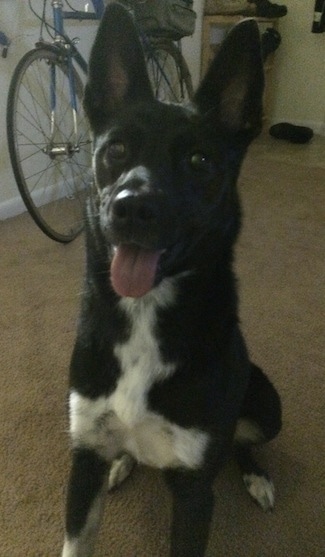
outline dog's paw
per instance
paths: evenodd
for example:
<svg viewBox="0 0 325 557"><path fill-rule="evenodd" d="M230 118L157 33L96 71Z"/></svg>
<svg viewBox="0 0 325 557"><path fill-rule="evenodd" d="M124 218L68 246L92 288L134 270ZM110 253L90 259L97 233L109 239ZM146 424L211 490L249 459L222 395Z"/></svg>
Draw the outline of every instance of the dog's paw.
<svg viewBox="0 0 325 557"><path fill-rule="evenodd" d="M111 490L119 486L129 475L133 468L135 464L135 460L131 456L127 454L123 454L122 456L118 458L113 461L109 472L108 481L108 490Z"/></svg>
<svg viewBox="0 0 325 557"><path fill-rule="evenodd" d="M265 511L269 511L273 509L274 505L274 486L271 480L269 480L266 476L254 474L244 474L243 479L246 487L249 493L256 503Z"/></svg>

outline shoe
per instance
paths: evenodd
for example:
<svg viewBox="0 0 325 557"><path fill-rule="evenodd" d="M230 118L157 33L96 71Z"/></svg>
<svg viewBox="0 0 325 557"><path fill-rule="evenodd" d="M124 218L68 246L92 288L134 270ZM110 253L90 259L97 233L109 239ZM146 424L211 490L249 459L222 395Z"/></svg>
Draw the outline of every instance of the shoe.
<svg viewBox="0 0 325 557"><path fill-rule="evenodd" d="M248 2L256 5L256 17L276 18L284 17L287 13L287 6L283 5L274 4L268 0L248 0Z"/></svg>
<svg viewBox="0 0 325 557"><path fill-rule="evenodd" d="M291 143L300 144L308 143L312 138L314 134L312 129L308 127L294 125L289 123L284 122L272 126L269 130L270 135L275 138L290 141Z"/></svg>
<svg viewBox="0 0 325 557"><path fill-rule="evenodd" d="M269 55L275 51L279 46L281 42L281 37L280 33L276 30L272 28L267 28L265 32L262 34L261 38L262 48L263 60L265 61Z"/></svg>

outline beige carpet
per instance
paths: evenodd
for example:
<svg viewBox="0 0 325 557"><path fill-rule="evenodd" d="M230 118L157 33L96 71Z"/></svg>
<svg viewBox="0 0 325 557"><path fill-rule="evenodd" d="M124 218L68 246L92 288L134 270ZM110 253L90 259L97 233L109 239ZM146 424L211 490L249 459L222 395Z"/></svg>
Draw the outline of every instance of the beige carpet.
<svg viewBox="0 0 325 557"><path fill-rule="evenodd" d="M317 138L310 146L294 146L262 138L254 147L242 173L241 187L245 216L245 224L237 252L237 263L240 280L242 324L253 359L265 368L282 394L284 413L284 429L278 439L260 451L260 461L268 466L276 486L276 506L273 513L266 515L253 504L243 488L235 465L228 465L215 483L216 503L208 555L227 557L320 557L325 554L325 491L324 302L325 142ZM47 240L26 215L0 223L0 371L1 375L0 426L0 557L59 557L61 548L65 484L69 462L66 411L65 402L68 364L74 337L83 263L83 238L66 247ZM158 472L140 467L119 490L108 498L105 518L95 557L166 557L168 548L169 496Z"/></svg>

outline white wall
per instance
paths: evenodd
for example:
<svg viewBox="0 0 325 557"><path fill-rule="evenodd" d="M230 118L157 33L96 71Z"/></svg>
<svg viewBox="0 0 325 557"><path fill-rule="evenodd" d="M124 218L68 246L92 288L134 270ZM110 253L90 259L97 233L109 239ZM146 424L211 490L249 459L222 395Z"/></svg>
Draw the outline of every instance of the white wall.
<svg viewBox="0 0 325 557"><path fill-rule="evenodd" d="M296 124L311 126L315 132L325 134L325 33L315 34L311 33L311 27L313 18L314 0L279 0L278 3L285 3L288 8L288 15L279 20L279 28L282 38L282 43L276 54L275 61L275 98L272 122L286 121Z"/></svg>
<svg viewBox="0 0 325 557"><path fill-rule="evenodd" d="M191 74L194 87L197 87L200 77L201 53L201 43L202 21L204 2L204 0L194 0L193 6L195 11L197 15L195 31L193 36L184 38L182 41L183 54L189 66Z"/></svg>

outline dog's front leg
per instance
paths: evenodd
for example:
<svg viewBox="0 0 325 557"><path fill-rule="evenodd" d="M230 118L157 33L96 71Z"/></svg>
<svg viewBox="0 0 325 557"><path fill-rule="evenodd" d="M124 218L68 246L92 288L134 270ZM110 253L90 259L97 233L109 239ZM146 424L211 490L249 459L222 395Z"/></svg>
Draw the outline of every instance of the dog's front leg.
<svg viewBox="0 0 325 557"><path fill-rule="evenodd" d="M66 536L63 550L62 557L90 557L93 553L93 548L101 517L104 504L104 499L107 487L106 483L108 464L92 450L82 448L74 450L68 489L66 519Z"/></svg>
<svg viewBox="0 0 325 557"><path fill-rule="evenodd" d="M164 474L172 493L173 499L170 557L203 557L208 541L209 530L214 503L214 497L212 489L212 479L200 473L193 473L169 470Z"/></svg>

